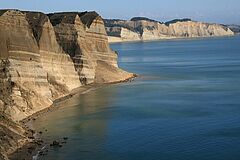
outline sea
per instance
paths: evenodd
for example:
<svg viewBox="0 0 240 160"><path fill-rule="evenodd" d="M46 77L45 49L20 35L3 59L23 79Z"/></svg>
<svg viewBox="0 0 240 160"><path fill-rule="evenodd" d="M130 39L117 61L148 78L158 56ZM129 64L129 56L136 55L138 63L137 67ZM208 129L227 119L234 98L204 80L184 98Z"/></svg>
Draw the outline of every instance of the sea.
<svg viewBox="0 0 240 160"><path fill-rule="evenodd" d="M37 131L42 131L42 138L46 141L59 140L68 137L62 147L49 147L47 154L38 158L46 160L240 160L240 36L232 36L230 37L187 39L164 40L158 41L121 43L111 44L111 48L119 53L119 66L128 71L138 74L138 78L131 82L109 85L98 87L86 93L76 96L64 103L64 106L37 119L33 124Z"/></svg>

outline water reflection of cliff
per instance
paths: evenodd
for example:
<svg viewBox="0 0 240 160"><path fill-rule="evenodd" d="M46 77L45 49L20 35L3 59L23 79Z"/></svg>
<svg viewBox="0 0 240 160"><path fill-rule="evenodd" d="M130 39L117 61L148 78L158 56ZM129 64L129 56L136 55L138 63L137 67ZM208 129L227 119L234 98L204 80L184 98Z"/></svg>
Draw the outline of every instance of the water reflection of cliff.
<svg viewBox="0 0 240 160"><path fill-rule="evenodd" d="M112 103L116 100L117 96L115 96L116 91L116 87L110 86L111 87L102 88L88 93L83 95L79 95L72 98L61 104L66 106L50 113L36 121L34 125L40 130L48 130L44 138L47 140L51 140L54 138L60 138L65 136L69 137L69 141L63 149L65 153L61 153L55 150L51 151L48 156L56 156L56 152L63 159L69 153L78 155L82 151L81 156L85 155L89 157L94 156L91 152L97 152L99 157L99 151L101 155L104 151L103 150L106 138L107 138L108 124L112 117L111 113L111 109Z"/></svg>

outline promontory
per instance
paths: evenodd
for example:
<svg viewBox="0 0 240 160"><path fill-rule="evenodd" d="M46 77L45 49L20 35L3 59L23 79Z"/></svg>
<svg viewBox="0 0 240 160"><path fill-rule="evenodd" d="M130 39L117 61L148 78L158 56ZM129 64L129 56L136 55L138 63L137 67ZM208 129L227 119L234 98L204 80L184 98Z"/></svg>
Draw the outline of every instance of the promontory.
<svg viewBox="0 0 240 160"><path fill-rule="evenodd" d="M8 159L8 155L12 154L16 149L31 141L26 129L21 126L19 122L35 113L51 106L54 101L69 94L73 90L84 85L120 82L130 79L135 75L118 68L117 59L119 55L109 47L107 35L102 17L95 12L74 12L46 14L38 12L34 12L15 10L0 10L0 120L0 159Z"/></svg>

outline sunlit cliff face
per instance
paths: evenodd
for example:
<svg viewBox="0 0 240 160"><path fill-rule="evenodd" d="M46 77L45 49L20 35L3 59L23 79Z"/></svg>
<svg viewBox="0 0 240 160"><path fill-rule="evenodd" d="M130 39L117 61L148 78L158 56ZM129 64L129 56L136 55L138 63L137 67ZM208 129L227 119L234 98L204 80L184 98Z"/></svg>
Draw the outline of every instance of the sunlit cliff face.
<svg viewBox="0 0 240 160"><path fill-rule="evenodd" d="M16 10L6 10L1 12L0 22L1 28L0 32L1 38L0 48L1 66L3 70L1 77L1 87L3 93L1 99L5 104L3 111L15 120L19 120L51 105L54 100L67 94L72 90L83 85L94 83L104 83L120 81L133 76L118 68L117 61L117 54L110 49L103 21L101 17L95 12L83 12L59 13L46 15L38 12L24 12Z"/></svg>
<svg viewBox="0 0 240 160"><path fill-rule="evenodd" d="M72 90L82 86L94 83L106 83L121 82L134 76L134 75L118 68L117 61L117 54L110 49L104 23L101 17L95 12L83 12L59 13L47 15L43 13L14 10L1 10L0 13L0 116L9 121L17 122L35 113L51 106L56 99L63 97L69 94ZM3 133L7 135L13 134L14 140L5 139L1 144L12 144L0 149L0 153L10 154L6 152L13 152L16 148L15 142L21 141L20 146L28 139L22 135L16 139L15 133L19 132L9 130L9 126L4 126L0 123L0 128L5 127ZM20 126L14 125L16 128Z"/></svg>
<svg viewBox="0 0 240 160"><path fill-rule="evenodd" d="M153 40L163 39L178 38L183 38L204 37L227 36L235 35L232 30L225 26L217 24L213 24L200 22L196 22L189 19L185 19L175 20L165 23L161 23L153 20L143 20L132 20L128 21L118 20L105 20L106 28L109 38L110 42L122 41Z"/></svg>

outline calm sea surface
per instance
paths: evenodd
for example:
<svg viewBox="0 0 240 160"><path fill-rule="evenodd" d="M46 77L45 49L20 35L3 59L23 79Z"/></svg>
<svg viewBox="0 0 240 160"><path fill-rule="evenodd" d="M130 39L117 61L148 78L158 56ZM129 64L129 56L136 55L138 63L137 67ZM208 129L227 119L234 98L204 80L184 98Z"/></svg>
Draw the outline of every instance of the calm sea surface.
<svg viewBox="0 0 240 160"><path fill-rule="evenodd" d="M66 107L61 108L38 119L33 125L42 131L49 130L42 136L48 140L59 139L66 136L70 138L62 148L50 148L48 155L42 158L48 160L240 160L240 36L230 37L206 39L176 40L114 44L110 47L119 52L119 63L122 68L140 75L134 82L103 87L74 98L66 103Z"/></svg>

